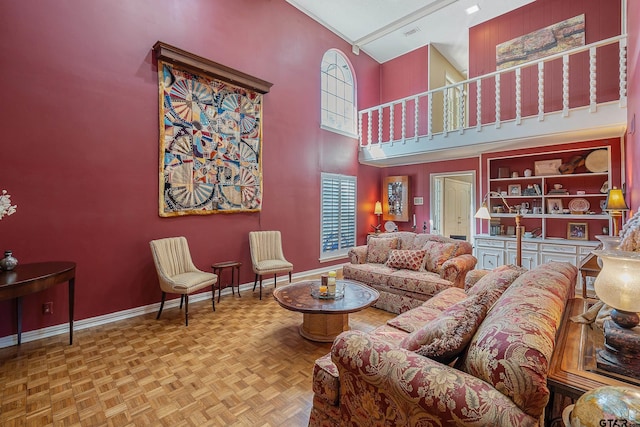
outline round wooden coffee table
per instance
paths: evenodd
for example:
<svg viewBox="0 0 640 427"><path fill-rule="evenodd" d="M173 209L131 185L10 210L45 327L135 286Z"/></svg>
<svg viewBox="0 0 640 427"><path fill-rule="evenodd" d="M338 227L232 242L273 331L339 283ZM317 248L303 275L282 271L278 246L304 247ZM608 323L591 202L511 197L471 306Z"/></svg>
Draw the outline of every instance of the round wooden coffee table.
<svg viewBox="0 0 640 427"><path fill-rule="evenodd" d="M303 322L299 328L300 335L310 340L320 342L332 342L339 333L349 330L348 314L359 311L372 305L378 300L379 294L376 290L354 281L346 280L337 280L338 284L344 284L344 296L339 299L322 299L312 296L311 291L313 287L319 285L319 281L304 281L291 284L274 290L273 295L276 301L284 308L289 310L303 313Z"/></svg>

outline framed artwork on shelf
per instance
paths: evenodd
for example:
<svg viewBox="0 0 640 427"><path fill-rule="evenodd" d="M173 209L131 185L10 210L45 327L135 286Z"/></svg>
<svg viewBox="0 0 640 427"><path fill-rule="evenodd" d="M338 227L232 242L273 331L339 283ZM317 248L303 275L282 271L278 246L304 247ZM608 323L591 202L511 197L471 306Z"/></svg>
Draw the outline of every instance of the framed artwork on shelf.
<svg viewBox="0 0 640 427"><path fill-rule="evenodd" d="M409 221L409 211L408 200L409 184L408 176L389 176L384 179L383 192L383 219L393 221Z"/></svg>
<svg viewBox="0 0 640 427"><path fill-rule="evenodd" d="M559 174L559 168L562 164L562 159L554 159L550 160L543 160L534 162L534 172L535 176L554 175Z"/></svg>
<svg viewBox="0 0 640 427"><path fill-rule="evenodd" d="M567 226L567 240L588 240L588 223L569 222Z"/></svg>
<svg viewBox="0 0 640 427"><path fill-rule="evenodd" d="M511 196L520 196L521 194L521 185L519 184L508 185L508 195Z"/></svg>
<svg viewBox="0 0 640 427"><path fill-rule="evenodd" d="M562 199L558 198L553 198L551 199L547 199L547 214L558 214L562 213L563 209L563 204Z"/></svg>

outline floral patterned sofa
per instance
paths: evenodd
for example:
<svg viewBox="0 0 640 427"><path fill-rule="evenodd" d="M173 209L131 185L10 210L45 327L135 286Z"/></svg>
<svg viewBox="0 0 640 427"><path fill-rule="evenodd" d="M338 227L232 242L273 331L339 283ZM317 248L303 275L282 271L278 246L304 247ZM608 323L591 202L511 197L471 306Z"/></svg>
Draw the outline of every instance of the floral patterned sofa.
<svg viewBox="0 0 640 427"><path fill-rule="evenodd" d="M472 247L469 242L447 238L442 236L429 234L418 234L411 232L394 232L369 236L367 245L352 248L349 253L351 263L343 266L344 278L358 281L374 288L380 293L380 297L374 306L393 313L401 313L418 306L441 291L451 287L463 288L466 274L475 267L477 260L472 254Z"/></svg>
<svg viewBox="0 0 640 427"><path fill-rule="evenodd" d="M554 348L557 329L568 298L572 297L577 271L576 267L568 263L550 262L530 271L511 266L503 266L483 276L467 291L457 288L444 290L420 306L397 316L371 332L347 331L336 337L330 353L316 360L313 373L314 400L309 422L309 426L465 426L522 427L543 425L543 413L549 398L549 391L546 384L549 362Z"/></svg>

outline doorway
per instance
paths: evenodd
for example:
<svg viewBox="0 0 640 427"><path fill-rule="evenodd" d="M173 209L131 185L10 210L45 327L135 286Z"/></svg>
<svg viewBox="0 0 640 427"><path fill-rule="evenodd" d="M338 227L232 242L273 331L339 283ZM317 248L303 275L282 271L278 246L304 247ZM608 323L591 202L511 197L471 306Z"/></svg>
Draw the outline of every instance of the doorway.
<svg viewBox="0 0 640 427"><path fill-rule="evenodd" d="M470 241L475 233L475 223L473 219L474 205L475 171L465 171L447 173L431 174L431 202L430 206L431 220L431 233L438 234L448 237L453 236Z"/></svg>

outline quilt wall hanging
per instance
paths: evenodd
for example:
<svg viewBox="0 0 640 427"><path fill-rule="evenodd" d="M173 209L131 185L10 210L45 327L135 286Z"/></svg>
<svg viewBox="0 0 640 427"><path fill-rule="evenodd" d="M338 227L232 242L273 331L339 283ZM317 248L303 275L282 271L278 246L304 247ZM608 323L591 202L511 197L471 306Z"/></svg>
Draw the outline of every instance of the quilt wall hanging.
<svg viewBox="0 0 640 427"><path fill-rule="evenodd" d="M496 69L499 70L568 50L572 48L585 45L585 16L582 14L538 30L525 35L500 44L496 46Z"/></svg>
<svg viewBox="0 0 640 427"><path fill-rule="evenodd" d="M159 42L154 47L158 61L160 120L160 173L159 215L163 217L220 213L249 212L260 211L262 203L262 104L263 86L255 90L237 85L240 77L251 77ZM230 77L223 73L230 70L237 74ZM253 78L257 83L269 83ZM193 67L194 58L199 62Z"/></svg>

